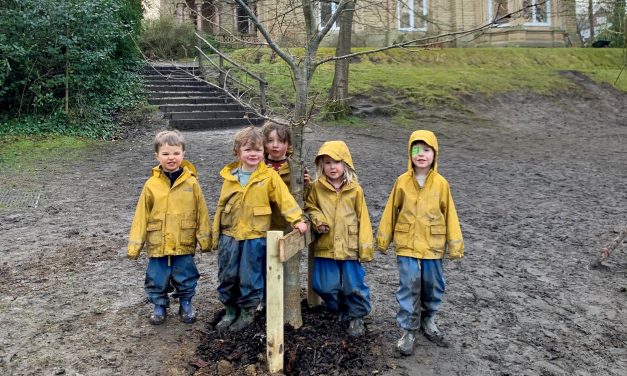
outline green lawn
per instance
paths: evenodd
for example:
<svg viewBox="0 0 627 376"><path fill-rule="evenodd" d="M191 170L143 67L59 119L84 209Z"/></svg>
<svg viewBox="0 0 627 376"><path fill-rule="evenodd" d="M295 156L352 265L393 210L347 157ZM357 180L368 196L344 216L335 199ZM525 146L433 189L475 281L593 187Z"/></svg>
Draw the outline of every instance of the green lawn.
<svg viewBox="0 0 627 376"><path fill-rule="evenodd" d="M558 73L565 70L574 70L582 72L597 81L610 83L620 90L627 92L627 73L623 73L618 81L614 84L624 64L622 49L544 48L522 48L470 49L437 49L410 51L397 49L361 56L351 64L350 79L350 95L366 95L376 100L386 100L398 98L425 105L440 104L456 105L458 95L477 93L489 96L508 91L528 91L544 94L573 89L574 85ZM293 96L293 87L287 66L278 58L270 61L270 50L247 49L234 51L231 55L255 72L263 72L270 83L269 96L274 105L286 100L291 101ZM318 67L311 84L313 97L324 98L332 81L334 67L331 62ZM333 55L333 49L320 49L319 57ZM289 51L297 57L302 51L294 49ZM366 49L353 49L357 52Z"/></svg>

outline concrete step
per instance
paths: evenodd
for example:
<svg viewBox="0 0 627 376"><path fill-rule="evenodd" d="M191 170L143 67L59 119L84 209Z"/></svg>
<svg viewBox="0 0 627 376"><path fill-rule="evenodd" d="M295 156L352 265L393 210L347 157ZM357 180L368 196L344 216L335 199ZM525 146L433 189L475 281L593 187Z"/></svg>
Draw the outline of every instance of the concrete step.
<svg viewBox="0 0 627 376"><path fill-rule="evenodd" d="M202 92L223 93L215 88L208 86L202 86L180 85L145 85L144 87L147 91L152 92L163 92L161 93L170 92Z"/></svg>
<svg viewBox="0 0 627 376"><path fill-rule="evenodd" d="M259 119L226 118L222 119L186 119L170 120L168 125L179 130L208 130L213 129L236 128L244 127L252 125L260 126L263 122L263 119Z"/></svg>
<svg viewBox="0 0 627 376"><path fill-rule="evenodd" d="M187 79L169 79L159 76L149 80L144 79L142 83L144 87L155 86L167 86L171 85L192 86L202 86L207 88L208 84L202 81L193 78Z"/></svg>
<svg viewBox="0 0 627 376"><path fill-rule="evenodd" d="M164 115L165 118L176 120L181 119L217 119L232 118L236 118L245 119L246 111L238 110L240 111L207 111L185 112L171 112Z"/></svg>
<svg viewBox="0 0 627 376"><path fill-rule="evenodd" d="M143 74L149 75L158 74L182 74L186 75L190 74L199 74L200 70L196 67L182 67L164 66L162 67L148 67L144 68Z"/></svg>
<svg viewBox="0 0 627 376"><path fill-rule="evenodd" d="M241 105L234 103L216 103L212 104L191 104L169 105L160 105L159 110L165 113L172 112L183 112L206 111L236 111L241 110Z"/></svg>
<svg viewBox="0 0 627 376"><path fill-rule="evenodd" d="M228 98L202 97L166 97L164 98L149 98L147 103L154 105L163 105L186 104L216 104L220 103L222 104L226 104L230 103Z"/></svg>
<svg viewBox="0 0 627 376"><path fill-rule="evenodd" d="M148 92L148 99L171 98L209 98L228 99L225 95L218 92L207 92L196 91L192 92Z"/></svg>

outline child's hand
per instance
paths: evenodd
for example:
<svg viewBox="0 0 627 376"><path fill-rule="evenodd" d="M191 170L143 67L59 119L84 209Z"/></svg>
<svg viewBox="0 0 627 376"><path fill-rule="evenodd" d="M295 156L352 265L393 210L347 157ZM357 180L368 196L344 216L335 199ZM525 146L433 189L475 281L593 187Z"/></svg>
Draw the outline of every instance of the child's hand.
<svg viewBox="0 0 627 376"><path fill-rule="evenodd" d="M300 222L293 227L298 230L301 234L305 234L305 233L307 230L307 224L304 222Z"/></svg>
<svg viewBox="0 0 627 376"><path fill-rule="evenodd" d="M325 234L329 232L330 228L328 225L324 224L322 224L316 228L316 231L321 234Z"/></svg>
<svg viewBox="0 0 627 376"><path fill-rule="evenodd" d="M309 173L307 168L304 168L303 173L303 182L305 186L310 184L311 180Z"/></svg>

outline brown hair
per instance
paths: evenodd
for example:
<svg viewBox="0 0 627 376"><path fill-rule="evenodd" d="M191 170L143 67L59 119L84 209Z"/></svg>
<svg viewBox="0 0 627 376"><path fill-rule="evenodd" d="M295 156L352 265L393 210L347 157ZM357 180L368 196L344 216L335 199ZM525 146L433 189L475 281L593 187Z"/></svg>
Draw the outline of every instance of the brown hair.
<svg viewBox="0 0 627 376"><path fill-rule="evenodd" d="M262 132L264 139L264 143L268 141L270 134L274 131L276 131L278 137L281 142L287 142L288 146L286 154L287 156L291 156L293 154L292 137L291 131L289 127L284 124L286 121L279 119L270 119L265 121L262 127ZM263 154L266 155L266 153Z"/></svg>
<svg viewBox="0 0 627 376"><path fill-rule="evenodd" d="M162 131L157 134L154 139L153 143L155 152L158 153L161 146L165 145L176 146L181 146L183 151L185 151L185 140L182 134L177 130L170 131Z"/></svg>
<svg viewBox="0 0 627 376"><path fill-rule="evenodd" d="M263 149L263 143L264 139L262 134L259 129L253 126L250 126L237 132L234 137L234 141L233 148L234 156L239 156L240 148L250 143L261 146Z"/></svg>

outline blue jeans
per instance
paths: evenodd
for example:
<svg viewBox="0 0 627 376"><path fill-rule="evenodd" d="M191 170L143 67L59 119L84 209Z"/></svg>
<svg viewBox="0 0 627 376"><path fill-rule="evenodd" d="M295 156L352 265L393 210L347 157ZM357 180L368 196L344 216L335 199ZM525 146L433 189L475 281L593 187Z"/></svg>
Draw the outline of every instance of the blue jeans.
<svg viewBox="0 0 627 376"><path fill-rule="evenodd" d="M169 306L168 292L174 287L179 300L190 300L194 296L198 280L200 276L194 261L193 255L189 255L169 256L153 258L149 258L148 264L146 272L144 288L148 296L149 301L156 305Z"/></svg>
<svg viewBox="0 0 627 376"><path fill-rule="evenodd" d="M355 260L338 260L316 257L314 260L313 279L312 283L314 291L324 300L326 306L330 311L346 313L350 318L360 318L368 314L371 310L369 288L364 281L365 275L365 271L359 261Z"/></svg>
<svg viewBox="0 0 627 376"><path fill-rule="evenodd" d="M252 308L257 307L264 297L266 244L266 238L251 239L239 241L227 235L220 235L218 247L218 287L219 299L224 305L237 306L244 308Z"/></svg>
<svg viewBox="0 0 627 376"><path fill-rule="evenodd" d="M397 322L402 329L409 330L416 330L420 328L420 322L421 316L425 318L434 316L440 308L445 290L446 282L444 277L441 259L418 259L410 257L398 256L397 262L399 273L399 287L396 293L397 300L399 304L399 310L397 314Z"/></svg>

